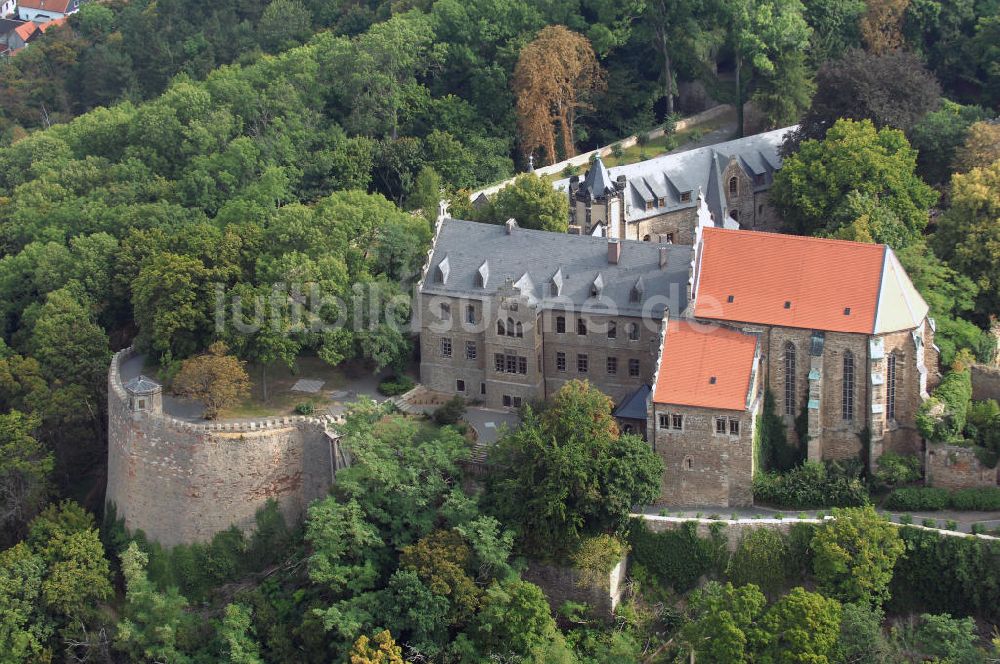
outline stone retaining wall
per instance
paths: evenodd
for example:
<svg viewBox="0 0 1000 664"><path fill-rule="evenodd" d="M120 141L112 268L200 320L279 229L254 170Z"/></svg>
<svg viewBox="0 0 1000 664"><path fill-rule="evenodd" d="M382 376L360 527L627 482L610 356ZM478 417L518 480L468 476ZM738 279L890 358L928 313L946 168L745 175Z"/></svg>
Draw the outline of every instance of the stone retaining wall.
<svg viewBox="0 0 1000 664"><path fill-rule="evenodd" d="M971 376L973 391L973 399L977 401L992 399L996 400L1000 403L1000 366L995 367L979 364L973 364L971 367Z"/></svg>
<svg viewBox="0 0 1000 664"><path fill-rule="evenodd" d="M316 417L282 417L224 422L193 423L156 412L130 410L128 396L120 376L120 364L135 352L130 348L116 353L109 369L108 410L109 414L107 503L113 504L129 531L143 530L147 537L166 546L210 540L213 535L234 525L246 530L254 528L256 512L270 499L275 499L289 524L299 520L310 501L326 495L335 471L334 450L326 431L327 420Z"/></svg>
<svg viewBox="0 0 1000 664"><path fill-rule="evenodd" d="M567 601L589 604L596 616L610 617L621 600L624 589L625 570L627 566L627 557L612 568L606 584L580 583L581 575L577 569L531 561L522 575L523 579L539 586L543 591L554 614Z"/></svg>
<svg viewBox="0 0 1000 664"><path fill-rule="evenodd" d="M997 485L998 467L988 468L980 462L972 448L945 444L928 444L925 456L925 483L929 486L951 489L959 489Z"/></svg>

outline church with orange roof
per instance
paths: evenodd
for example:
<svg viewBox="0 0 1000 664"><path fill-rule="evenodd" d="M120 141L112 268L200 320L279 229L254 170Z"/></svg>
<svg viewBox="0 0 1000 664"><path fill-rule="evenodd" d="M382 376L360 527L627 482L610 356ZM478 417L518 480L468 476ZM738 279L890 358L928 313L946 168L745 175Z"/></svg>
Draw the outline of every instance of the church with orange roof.
<svg viewBox="0 0 1000 664"><path fill-rule="evenodd" d="M698 193L690 244L521 229L515 219L499 226L452 219L442 210L418 288L414 324L420 333L421 384L433 392L462 395L489 408L512 409L548 398L569 380L587 380L613 399L621 429L643 435L665 463L660 502L672 505L737 506L752 505L752 479L761 470L758 425L768 402L804 458L815 461L858 458L874 468L883 452L922 454L924 444L915 425L916 410L937 382L938 354L928 308L889 246L736 229L731 223L720 224L702 192Z"/></svg>

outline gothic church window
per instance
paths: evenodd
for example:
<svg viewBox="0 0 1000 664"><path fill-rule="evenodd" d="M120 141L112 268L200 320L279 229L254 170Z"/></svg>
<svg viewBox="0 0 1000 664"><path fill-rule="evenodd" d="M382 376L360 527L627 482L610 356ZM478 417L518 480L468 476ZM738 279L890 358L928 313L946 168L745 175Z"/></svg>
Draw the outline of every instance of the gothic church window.
<svg viewBox="0 0 1000 664"><path fill-rule="evenodd" d="M854 418L854 375L855 371L853 354L849 351L844 353L843 362L843 375L842 388L843 392L842 403L842 416L845 421L852 421Z"/></svg>
<svg viewBox="0 0 1000 664"><path fill-rule="evenodd" d="M784 393L784 411L786 415L794 415L795 407L796 361L796 351L795 347L791 342L787 342L785 346L784 359L785 378Z"/></svg>
<svg viewBox="0 0 1000 664"><path fill-rule="evenodd" d="M736 176L732 176L729 181L729 191L730 195L734 195L734 196L738 194L738 180Z"/></svg>
<svg viewBox="0 0 1000 664"><path fill-rule="evenodd" d="M896 399L895 401L897 382L897 366L896 368L897 359L895 353L889 353L887 360L886 400L886 411L888 419L894 420L896 416Z"/></svg>

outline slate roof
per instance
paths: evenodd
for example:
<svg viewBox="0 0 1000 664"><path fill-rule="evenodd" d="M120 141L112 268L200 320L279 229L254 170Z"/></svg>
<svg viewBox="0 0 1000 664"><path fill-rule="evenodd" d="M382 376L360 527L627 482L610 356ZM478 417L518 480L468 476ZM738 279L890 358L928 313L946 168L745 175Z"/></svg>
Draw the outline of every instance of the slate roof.
<svg viewBox="0 0 1000 664"><path fill-rule="evenodd" d="M479 298L490 297L509 279L540 307L606 313L661 318L665 305L677 316L687 305L686 294L692 247L622 240L620 262L611 265L608 260L608 239L514 227L509 235L505 226L444 218L437 231L433 251L420 287L420 293ZM667 264L665 270L659 267L660 248L666 252ZM591 296L595 281L600 282L600 297ZM554 292L553 282L562 283L557 297ZM639 292L638 301L633 301L633 289ZM442 284L442 265L447 276ZM488 275L482 283L483 271ZM485 261L487 269L481 270Z"/></svg>
<svg viewBox="0 0 1000 664"><path fill-rule="evenodd" d="M647 407L652 390L650 385L642 385L624 400L613 412L613 416L617 418L640 420L647 420Z"/></svg>
<svg viewBox="0 0 1000 664"><path fill-rule="evenodd" d="M699 187L703 191L709 208L718 223L727 216L722 174L730 159L734 156L753 182L754 175L762 175L765 181L754 190L763 190L770 187L774 174L783 164L778 152L785 135L797 128L793 126L704 147L657 157L644 161L607 169L600 163L603 173L595 174L595 178L606 178L611 187L620 175L627 176L625 221L632 222L649 217L696 206ZM568 178L554 182L554 188L568 190ZM664 199L664 205L645 210L646 200L658 203L660 198ZM690 200L681 202L681 195L690 191ZM591 168L582 182L586 184L595 168Z"/></svg>
<svg viewBox="0 0 1000 664"><path fill-rule="evenodd" d="M124 388L133 394L149 394L162 389L160 384L145 376L140 374L125 383Z"/></svg>
<svg viewBox="0 0 1000 664"><path fill-rule="evenodd" d="M888 246L837 240L760 232L706 228L703 232L701 261L696 289L695 316L701 318L829 331L871 334L911 329L919 326L927 315L928 308Z"/></svg>
<svg viewBox="0 0 1000 664"><path fill-rule="evenodd" d="M16 28L23 24L24 22L19 20L7 18L0 18L0 35L6 35L13 31Z"/></svg>
<svg viewBox="0 0 1000 664"><path fill-rule="evenodd" d="M758 344L757 336L747 334L725 327L695 323L684 319L673 319L668 322L653 400L657 403L741 411L746 409Z"/></svg>
<svg viewBox="0 0 1000 664"><path fill-rule="evenodd" d="M591 164L581 185L581 189L589 192L592 198L603 198L609 192L614 191L614 181L610 176L608 171L599 155L598 155Z"/></svg>

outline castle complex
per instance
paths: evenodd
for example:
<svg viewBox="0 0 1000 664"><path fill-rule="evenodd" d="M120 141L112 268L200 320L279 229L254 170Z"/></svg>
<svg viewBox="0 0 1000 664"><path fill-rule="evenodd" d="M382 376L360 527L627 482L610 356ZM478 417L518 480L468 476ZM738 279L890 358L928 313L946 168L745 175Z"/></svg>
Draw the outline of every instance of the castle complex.
<svg viewBox="0 0 1000 664"><path fill-rule="evenodd" d="M853 458L866 450L873 465L884 451L920 453L922 443L914 425L916 410L936 380L937 353L927 308L888 246L722 228L702 192L696 192L692 245L526 230L509 220L504 227L440 218L419 291L421 381L429 388L482 400L487 406L512 408L552 395L566 380L586 378L619 404L618 417L632 427L637 392L646 396L646 437L665 462L662 501L671 503L734 506L751 504L756 421L762 412L765 388L772 391L793 443L803 443L811 460ZM807 423L808 441L796 441L796 420Z"/></svg>
<svg viewBox="0 0 1000 664"><path fill-rule="evenodd" d="M664 155L648 160L608 169L600 157L596 158L582 180L577 176L555 182L554 187L568 191L570 213L570 232L626 239L693 245L697 221L698 195L701 191L709 213L718 225L728 228L744 228L758 230L778 230L780 220L768 203L768 191L782 163L779 149L784 139L796 127L789 127L705 147Z"/></svg>

